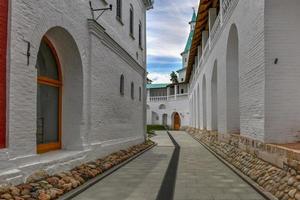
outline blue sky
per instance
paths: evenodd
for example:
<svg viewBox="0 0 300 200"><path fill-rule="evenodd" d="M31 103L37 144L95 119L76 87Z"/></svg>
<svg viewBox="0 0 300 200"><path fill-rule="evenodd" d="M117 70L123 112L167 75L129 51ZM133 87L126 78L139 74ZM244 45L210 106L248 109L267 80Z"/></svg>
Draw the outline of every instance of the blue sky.
<svg viewBox="0 0 300 200"><path fill-rule="evenodd" d="M192 8L198 8L199 0L155 0L154 9L149 11L147 15L147 44L148 58L147 60L148 64L147 69L149 73L148 77L154 81L154 83L162 83L169 82L169 75L171 71L175 71L181 68L181 58L180 54L184 49L190 29L189 22L192 16Z"/></svg>

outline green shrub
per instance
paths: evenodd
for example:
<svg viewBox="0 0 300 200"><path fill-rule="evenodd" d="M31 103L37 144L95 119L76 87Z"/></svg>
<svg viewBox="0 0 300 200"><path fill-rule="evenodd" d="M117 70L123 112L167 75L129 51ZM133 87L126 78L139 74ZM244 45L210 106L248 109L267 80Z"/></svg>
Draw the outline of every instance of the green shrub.
<svg viewBox="0 0 300 200"><path fill-rule="evenodd" d="M150 134L154 134L154 131L165 130L166 130L164 126L162 125L147 125L147 133Z"/></svg>

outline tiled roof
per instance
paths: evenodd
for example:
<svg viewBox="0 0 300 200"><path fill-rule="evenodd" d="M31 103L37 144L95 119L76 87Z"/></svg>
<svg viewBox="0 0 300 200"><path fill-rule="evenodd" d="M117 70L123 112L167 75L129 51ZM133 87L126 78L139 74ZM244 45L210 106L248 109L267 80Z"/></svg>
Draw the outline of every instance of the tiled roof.
<svg viewBox="0 0 300 200"><path fill-rule="evenodd" d="M192 43L193 36L194 34L194 30L192 30L189 35L185 48L183 53L185 53L189 51L191 47ZM197 16L196 15L195 11L194 10L192 18L190 23L195 23L196 21Z"/></svg>

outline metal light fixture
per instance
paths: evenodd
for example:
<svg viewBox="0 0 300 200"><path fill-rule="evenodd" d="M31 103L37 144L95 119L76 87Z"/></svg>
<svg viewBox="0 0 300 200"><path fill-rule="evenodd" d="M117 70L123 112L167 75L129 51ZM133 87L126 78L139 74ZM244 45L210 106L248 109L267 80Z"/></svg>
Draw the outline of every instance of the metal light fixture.
<svg viewBox="0 0 300 200"><path fill-rule="evenodd" d="M110 7L104 8L100 8L94 9L92 5L92 3L93 2L89 1L89 5L91 10L93 20L96 20L97 20L103 15L105 11L109 10L112 11L112 7L113 7L111 3L109 6ZM96 19L95 18L95 12L101 12L96 18Z"/></svg>

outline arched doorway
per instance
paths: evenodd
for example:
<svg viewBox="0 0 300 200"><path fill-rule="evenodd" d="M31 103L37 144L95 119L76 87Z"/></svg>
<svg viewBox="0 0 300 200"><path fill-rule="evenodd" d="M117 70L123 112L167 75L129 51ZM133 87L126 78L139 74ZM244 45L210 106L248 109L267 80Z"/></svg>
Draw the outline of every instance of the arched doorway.
<svg viewBox="0 0 300 200"><path fill-rule="evenodd" d="M202 82L202 99L203 115L202 117L203 127L201 128L206 129L207 129L207 112L206 97L206 78L204 74Z"/></svg>
<svg viewBox="0 0 300 200"><path fill-rule="evenodd" d="M180 130L181 125L181 121L180 116L177 112L173 114L173 129L176 130Z"/></svg>
<svg viewBox="0 0 300 200"><path fill-rule="evenodd" d="M212 130L218 131L218 87L217 70L217 61L215 61L212 74L211 85L211 97L212 121Z"/></svg>
<svg viewBox="0 0 300 200"><path fill-rule="evenodd" d="M37 149L38 153L41 153L62 148L61 147L61 120L62 98L62 88L63 84L62 79L61 67L56 50L48 38L45 36L42 40L39 50L38 55L36 67L37 67L38 76L37 80L38 84L37 91Z"/></svg>
<svg viewBox="0 0 300 200"><path fill-rule="evenodd" d="M228 38L227 50L226 61L226 81L227 103L227 129L228 133L239 133L240 131L240 120L239 97L239 44L238 33L236 25L233 24L231 27Z"/></svg>
<svg viewBox="0 0 300 200"><path fill-rule="evenodd" d="M163 114L162 117L162 125L167 126L167 121L168 115L167 114Z"/></svg>
<svg viewBox="0 0 300 200"><path fill-rule="evenodd" d="M159 119L159 115L155 112L152 111L151 120L152 118L152 125L159 125L160 124Z"/></svg>

